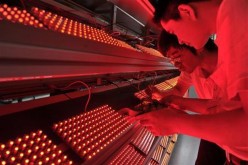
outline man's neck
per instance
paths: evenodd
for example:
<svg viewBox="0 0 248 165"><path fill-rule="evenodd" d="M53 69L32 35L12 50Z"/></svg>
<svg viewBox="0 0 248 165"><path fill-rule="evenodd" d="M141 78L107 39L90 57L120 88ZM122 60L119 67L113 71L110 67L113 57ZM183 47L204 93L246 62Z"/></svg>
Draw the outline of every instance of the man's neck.
<svg viewBox="0 0 248 165"><path fill-rule="evenodd" d="M212 53L208 52L208 53L205 52L202 56L201 62L200 66L205 76L207 77L209 76L215 71L217 63L217 55L216 53Z"/></svg>

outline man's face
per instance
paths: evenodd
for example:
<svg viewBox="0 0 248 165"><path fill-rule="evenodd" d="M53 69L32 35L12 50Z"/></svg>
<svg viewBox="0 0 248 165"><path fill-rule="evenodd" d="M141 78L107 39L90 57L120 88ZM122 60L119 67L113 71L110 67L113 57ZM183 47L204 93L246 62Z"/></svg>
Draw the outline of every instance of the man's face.
<svg viewBox="0 0 248 165"><path fill-rule="evenodd" d="M181 17L180 19L176 20L170 19L172 20L166 21L165 22L162 18L161 22L162 27L168 32L177 36L180 43L181 44L185 44L189 46L193 47L196 49L200 49L204 47L210 36L204 21L200 17L196 17L194 12L192 8L188 9L186 6L185 10L179 10ZM188 13L184 11L189 10Z"/></svg>
<svg viewBox="0 0 248 165"><path fill-rule="evenodd" d="M167 57L171 59L172 63L181 71L187 72L188 73L192 73L199 64L199 58L195 55L188 49L187 48L183 48L177 49L179 48L170 47L167 53Z"/></svg>

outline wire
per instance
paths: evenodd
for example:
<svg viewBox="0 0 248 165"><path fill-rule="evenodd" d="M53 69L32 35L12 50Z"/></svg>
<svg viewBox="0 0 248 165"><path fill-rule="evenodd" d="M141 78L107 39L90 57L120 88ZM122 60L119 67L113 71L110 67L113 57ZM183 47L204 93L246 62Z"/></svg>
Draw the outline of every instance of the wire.
<svg viewBox="0 0 248 165"><path fill-rule="evenodd" d="M118 88L120 87L115 83L107 79L105 79L107 82L114 85Z"/></svg>
<svg viewBox="0 0 248 165"><path fill-rule="evenodd" d="M121 77L122 80L127 81L131 84L130 85L136 89L138 90L136 91L139 91L138 87L135 86L132 81L129 80Z"/></svg>
<svg viewBox="0 0 248 165"><path fill-rule="evenodd" d="M140 83L141 85L140 77L141 79L143 75L141 74L143 73L139 73L138 76L139 83L137 84L137 88L139 92L140 90ZM145 78L145 77L144 76L144 78Z"/></svg>
<svg viewBox="0 0 248 165"><path fill-rule="evenodd" d="M142 92L141 91L139 88L140 85L139 84L141 83L140 79L139 82L138 87L137 87L132 83L133 82L129 80L121 77L122 80L127 81L129 82L131 86L135 88L139 94L143 96L145 98L151 101L153 100L146 94L145 94Z"/></svg>
<svg viewBox="0 0 248 165"><path fill-rule="evenodd" d="M159 35L149 35L145 36L139 37L139 39L148 39L148 41L143 44L142 43L143 40L140 40L139 44L145 46L148 44L152 43L153 41L157 40L158 36Z"/></svg>
<svg viewBox="0 0 248 165"><path fill-rule="evenodd" d="M149 40L142 45L145 46L146 46L156 40L154 39L150 39L152 40Z"/></svg>
<svg viewBox="0 0 248 165"><path fill-rule="evenodd" d="M155 72L155 77L154 75L152 84L153 85L153 87L156 82L157 74L155 70L154 74Z"/></svg>
<svg viewBox="0 0 248 165"><path fill-rule="evenodd" d="M61 88L59 88L55 86L55 88L53 85L53 88L61 90L65 90L72 86L72 85L80 83L78 84L82 84L87 88L88 92L88 97L87 102L86 102L84 111L86 112L89 102L91 98L91 92L90 88L87 84L82 81L76 81L71 83L65 87ZM67 94L66 96L68 96Z"/></svg>

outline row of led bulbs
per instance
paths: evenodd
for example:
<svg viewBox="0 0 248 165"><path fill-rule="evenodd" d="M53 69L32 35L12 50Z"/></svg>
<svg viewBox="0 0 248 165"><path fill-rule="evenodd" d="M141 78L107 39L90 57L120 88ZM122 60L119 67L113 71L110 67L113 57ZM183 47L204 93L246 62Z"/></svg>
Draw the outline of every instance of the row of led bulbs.
<svg viewBox="0 0 248 165"><path fill-rule="evenodd" d="M145 158L144 154L141 154L140 149L137 150L137 149L134 145L129 143L130 144L127 144L123 147L122 148L117 155L115 155L113 159L106 164L111 165L112 165L119 164L117 165L135 164L140 165L144 164ZM157 148L153 154L152 158L148 164L151 165L156 165L160 164L163 165L167 165L169 161L170 157L170 155L174 146L175 145L169 145L167 150L166 146L167 148L168 139L169 137L166 136L162 138L162 139L159 146ZM172 140L176 140L177 136L176 134L171 137L170 137L172 143L174 144L174 141ZM137 136L136 140L137 139L140 139L140 135L142 134L142 130ZM162 156L165 149L167 151L164 156L163 159Z"/></svg>
<svg viewBox="0 0 248 165"><path fill-rule="evenodd" d="M145 159L145 157L137 151L134 147L135 146L133 146L129 144L126 145L126 146L122 148L122 150L116 155L118 156L114 156L116 157L107 164L112 165L126 165L128 164L132 165L133 164L142 165Z"/></svg>
<svg viewBox="0 0 248 165"><path fill-rule="evenodd" d="M97 41L102 42L109 44L118 46L118 42L117 42L110 36L105 32L101 30L94 28L82 23L67 18L53 13L42 10L36 7L31 9L31 11L33 15L34 15L42 22L51 30L79 37Z"/></svg>
<svg viewBox="0 0 248 165"><path fill-rule="evenodd" d="M178 135L172 135L174 136L168 137L170 136L166 136L162 137L160 144L156 149L155 152L154 152L152 157L154 161L153 162L152 164L156 164L154 163L160 164L163 152L166 151L166 153L171 153L173 149L174 148L169 147L169 146L171 142L174 143L172 140L172 137L174 138ZM168 156L164 156L165 158L163 159L167 159ZM170 141L167 140L171 139ZM164 160L162 160L162 161L166 161Z"/></svg>
<svg viewBox="0 0 248 165"><path fill-rule="evenodd" d="M141 51L151 55L159 57L163 57L164 59L164 57L159 51L152 48L150 48L140 45L136 44L136 47L141 50Z"/></svg>
<svg viewBox="0 0 248 165"><path fill-rule="evenodd" d="M156 161L152 159L151 159L149 163L147 164L150 165L158 165L160 164Z"/></svg>
<svg viewBox="0 0 248 165"><path fill-rule="evenodd" d="M158 145L154 153L153 154L152 158L157 162L160 163L160 159L161 160L164 149L163 147L159 145L159 147Z"/></svg>
<svg viewBox="0 0 248 165"><path fill-rule="evenodd" d="M33 132L27 135L22 136L24 137L19 137L12 141L12 140L9 141L5 144L0 144L0 160L1 165L14 164L18 165L32 164L36 164L40 165L45 164L73 164L73 162L67 158L67 156L63 154L61 150L50 140L47 137L41 130L36 131L38 132Z"/></svg>
<svg viewBox="0 0 248 165"><path fill-rule="evenodd" d="M33 16L25 10L21 10L16 7L11 7L6 4L2 4L4 5L0 5L0 19L4 19L10 21L14 23L20 23L22 24L31 26L39 28L44 28L44 25L38 20Z"/></svg>
<svg viewBox="0 0 248 165"><path fill-rule="evenodd" d="M110 107L108 105L104 105L91 111L81 114L55 124L53 126L54 131L61 137L65 140L68 145L81 157L87 159L91 159L115 140L119 137L130 128L131 124L127 123L121 115L116 112ZM67 158L57 146L53 144L41 130L28 134L13 140L8 141L6 144L0 144L0 163L4 165L7 164L73 164L73 162Z"/></svg>
<svg viewBox="0 0 248 165"><path fill-rule="evenodd" d="M172 88L176 85L178 78L178 77L168 80L166 80L166 81L156 85L154 86L161 91L165 91ZM144 90L142 90L137 92L133 95L141 100L148 97L148 96Z"/></svg>
<svg viewBox="0 0 248 165"><path fill-rule="evenodd" d="M106 105L91 111L63 121L56 124L54 124L53 128L56 133L76 152L83 158L90 159L96 155L113 141L120 136L126 131L130 128L131 124L127 123L127 121L121 115L116 112L109 106Z"/></svg>
<svg viewBox="0 0 248 165"><path fill-rule="evenodd" d="M79 22L67 18L38 8L34 6L31 11L32 15L25 10L21 10L16 7L11 7L6 4L2 4L0 7L0 19L8 20L14 23L20 23L22 24L40 28L47 28L54 31L71 35L78 37L92 40L105 43L112 45L123 47L137 51L137 50L130 45L122 41L115 39L102 30L95 28ZM142 51L151 55L162 57L161 53L154 49L145 47L140 45L135 46Z"/></svg>
<svg viewBox="0 0 248 165"><path fill-rule="evenodd" d="M151 132L150 133L147 129L143 128L142 129L138 135L138 136L131 140L131 143L138 148L145 154L148 154L151 148L153 142L155 138L155 137Z"/></svg>
<svg viewBox="0 0 248 165"><path fill-rule="evenodd" d="M33 7L31 11L32 15L28 12L25 10L21 10L16 7L11 7L6 4L2 4L1 6L0 4L0 20L6 20L10 21L14 23L20 23L26 25L32 26L38 28L47 28L50 30L56 31L62 33L79 37L109 44L117 46L124 47L135 50L137 49L135 49L126 43L122 41L115 39L102 30L97 29L87 25L58 15L47 11L38 9L37 7Z"/></svg>
<svg viewBox="0 0 248 165"><path fill-rule="evenodd" d="M135 50L135 49L126 43L119 40L115 39L109 35L104 31L87 25L58 15L54 13L48 12L44 10L42 10L36 7L33 7L31 11L33 15L34 15L42 22L51 30L82 38L93 40L99 42L101 42L116 46L124 47Z"/></svg>
<svg viewBox="0 0 248 165"><path fill-rule="evenodd" d="M162 147L166 148L168 141L169 137L168 136L164 136L161 141L160 144Z"/></svg>

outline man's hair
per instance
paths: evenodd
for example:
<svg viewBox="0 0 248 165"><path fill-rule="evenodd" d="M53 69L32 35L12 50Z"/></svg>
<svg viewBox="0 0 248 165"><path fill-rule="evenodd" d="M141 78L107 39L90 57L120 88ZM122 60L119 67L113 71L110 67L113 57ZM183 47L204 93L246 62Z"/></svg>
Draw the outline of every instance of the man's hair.
<svg viewBox="0 0 248 165"><path fill-rule="evenodd" d="M162 19L167 22L168 21L171 19L176 20L180 19L180 15L179 13L178 6L181 4L187 4L191 2L203 1L207 1L205 0L149 0L152 5L155 9L153 20L156 24L159 24L161 20Z"/></svg>
<svg viewBox="0 0 248 165"><path fill-rule="evenodd" d="M197 55L197 50L195 48L188 46L184 44L183 45L179 44L178 39L176 35L171 34L164 30L162 30L160 34L160 36L158 42L158 49L162 54L163 56L167 57L167 53L170 48L173 47L176 49L188 49L195 55ZM208 42L205 44L203 49L204 49L210 52L216 52L218 51L218 47L217 46L212 39L209 38Z"/></svg>
<svg viewBox="0 0 248 165"><path fill-rule="evenodd" d="M162 54L163 56L167 57L167 53L170 48L173 47L176 49L189 49L192 53L196 55L197 51L192 47L188 46L184 44L183 45L179 44L178 40L176 35L171 34L164 30L162 30L162 33L161 31L158 43L158 49Z"/></svg>

